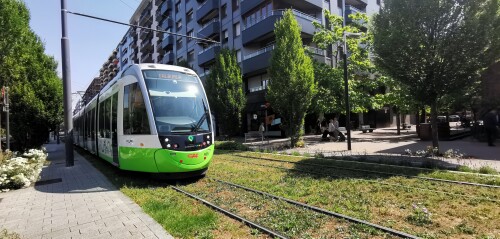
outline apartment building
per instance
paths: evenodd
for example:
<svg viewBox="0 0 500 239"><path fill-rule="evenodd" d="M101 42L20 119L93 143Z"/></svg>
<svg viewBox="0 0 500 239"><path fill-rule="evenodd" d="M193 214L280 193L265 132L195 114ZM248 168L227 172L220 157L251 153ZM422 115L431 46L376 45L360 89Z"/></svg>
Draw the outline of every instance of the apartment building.
<svg viewBox="0 0 500 239"><path fill-rule="evenodd" d="M126 33L116 49L117 69L124 69L129 65L135 63L148 63L181 64L186 65L195 70L204 81L218 51L223 47L234 49L241 67L244 81L244 87L247 97L247 113L244 117L245 131L256 130L264 115L265 91L269 78L267 71L271 54L274 47L275 37L273 32L275 22L282 17L286 9L291 9L302 28L301 33L304 44L318 61L330 63L329 52L316 48L312 40L315 29L312 22L317 22L325 24L324 9L328 9L333 13L341 15L342 11L342 0L143 0L130 19L129 24L171 32L179 35L161 33L135 27L131 27ZM365 12L369 14L378 12L380 5L380 0L346 0L346 14ZM185 37L185 35L216 41L217 44Z"/></svg>

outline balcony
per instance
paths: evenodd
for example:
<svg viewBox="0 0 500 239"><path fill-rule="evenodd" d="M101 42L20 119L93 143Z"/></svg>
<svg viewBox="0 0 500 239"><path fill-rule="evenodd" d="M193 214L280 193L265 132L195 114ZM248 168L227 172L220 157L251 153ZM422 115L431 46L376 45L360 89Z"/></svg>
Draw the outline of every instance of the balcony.
<svg viewBox="0 0 500 239"><path fill-rule="evenodd" d="M150 12L145 13L147 14L141 15L141 16L139 20L139 25L142 26L146 25L148 21L151 21L152 16Z"/></svg>
<svg viewBox="0 0 500 239"><path fill-rule="evenodd" d="M163 1L164 0L155 0L155 6L159 6Z"/></svg>
<svg viewBox="0 0 500 239"><path fill-rule="evenodd" d="M264 71L269 67L270 63L271 53L275 46L274 45L270 45L255 52L247 55L245 56L244 57L242 64L242 72L244 75L253 72L258 73Z"/></svg>
<svg viewBox="0 0 500 239"><path fill-rule="evenodd" d="M167 15L168 17L168 12L172 10L172 0L167 0L163 2L160 8L160 13L161 15L166 17Z"/></svg>
<svg viewBox="0 0 500 239"><path fill-rule="evenodd" d="M150 50L153 48L152 39L147 39L149 40L145 40L141 42L141 50L142 52Z"/></svg>
<svg viewBox="0 0 500 239"><path fill-rule="evenodd" d="M161 28L162 30L171 29L173 25L173 20L169 18L165 19L162 23L161 21Z"/></svg>
<svg viewBox="0 0 500 239"><path fill-rule="evenodd" d="M267 15L255 20L251 21L246 21L243 29L242 36L242 41L243 45L247 45L253 42L258 42L271 36L274 35L274 26L275 22L279 20L284 14L285 10L274 10ZM319 19L298 11L296 10L292 10L297 20L301 26L301 32L312 36L315 32L315 28L312 23L313 21L320 22L323 22Z"/></svg>
<svg viewBox="0 0 500 239"><path fill-rule="evenodd" d="M141 63L153 63L152 57L152 53L146 53L148 54L143 54L142 58L141 59Z"/></svg>
<svg viewBox="0 0 500 239"><path fill-rule="evenodd" d="M367 0L346 0L345 3L347 5L351 5L355 6L359 8L365 8L367 4Z"/></svg>
<svg viewBox="0 0 500 239"><path fill-rule="evenodd" d="M241 14L242 16L251 10L255 8L264 2L266 1L264 0L242 0L240 4Z"/></svg>
<svg viewBox="0 0 500 239"><path fill-rule="evenodd" d="M219 5L219 0L207 0L199 6L196 12L196 16L197 22L201 22L211 16L216 16L212 13L216 13L214 12L218 11Z"/></svg>
<svg viewBox="0 0 500 239"><path fill-rule="evenodd" d="M174 37L171 35L167 35L163 40L161 45L162 49L166 50L170 50L173 49L174 41Z"/></svg>
<svg viewBox="0 0 500 239"><path fill-rule="evenodd" d="M219 19L213 19L213 20L205 24L204 25L198 32L197 37L200 38L211 38L212 36L220 34L220 24L218 20Z"/></svg>
<svg viewBox="0 0 500 239"><path fill-rule="evenodd" d="M209 63L216 59L215 58L216 54L220 51L220 46L215 44L211 46L198 53L198 65L201 66L205 65L208 63Z"/></svg>
<svg viewBox="0 0 500 239"><path fill-rule="evenodd" d="M153 35L152 32L153 31L143 29L142 31L141 29L141 35L140 33L139 38L144 41L144 39L146 39Z"/></svg>
<svg viewBox="0 0 500 239"><path fill-rule="evenodd" d="M163 64L173 64L174 62L174 53L172 52L167 52L164 56L161 62Z"/></svg>
<svg viewBox="0 0 500 239"><path fill-rule="evenodd" d="M326 61L326 57L325 59L326 54L326 50L321 49L309 46L304 46L305 50L305 51L310 53L313 59L319 62L325 63Z"/></svg>

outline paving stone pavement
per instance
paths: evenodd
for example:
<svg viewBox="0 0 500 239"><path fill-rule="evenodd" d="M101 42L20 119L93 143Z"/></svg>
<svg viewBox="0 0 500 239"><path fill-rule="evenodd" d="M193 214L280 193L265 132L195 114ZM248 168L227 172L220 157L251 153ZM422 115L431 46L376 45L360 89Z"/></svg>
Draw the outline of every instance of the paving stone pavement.
<svg viewBox="0 0 500 239"><path fill-rule="evenodd" d="M113 186L104 175L97 170L83 157L75 152L75 165L71 167L65 167L65 159L64 144L46 144L50 166L43 168L40 181L61 178L61 182L31 187L0 194L0 230L4 228L12 232L17 232L24 238L156 238L174 238L165 231L162 226L142 211L140 207Z"/></svg>

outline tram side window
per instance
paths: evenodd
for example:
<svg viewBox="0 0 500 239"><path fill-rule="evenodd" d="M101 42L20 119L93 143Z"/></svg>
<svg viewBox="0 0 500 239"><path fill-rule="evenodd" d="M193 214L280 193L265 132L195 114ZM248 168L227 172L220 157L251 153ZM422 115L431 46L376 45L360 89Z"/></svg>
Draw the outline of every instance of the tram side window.
<svg viewBox="0 0 500 239"><path fill-rule="evenodd" d="M104 104L105 106L104 101L99 103L99 116L98 114L99 120L99 126L98 124L99 132L99 137L102 138L104 137Z"/></svg>
<svg viewBox="0 0 500 239"><path fill-rule="evenodd" d="M105 103L104 123L104 127L105 133L104 137L107 138L111 138L111 134L110 129L111 131L110 123L111 117L110 119L111 109L111 98L110 96L107 100L106 98L104 105Z"/></svg>
<svg viewBox="0 0 500 239"><path fill-rule="evenodd" d="M144 99L138 83L134 83L124 87L124 95L123 124L124 134L150 134L150 130L148 118L145 107Z"/></svg>

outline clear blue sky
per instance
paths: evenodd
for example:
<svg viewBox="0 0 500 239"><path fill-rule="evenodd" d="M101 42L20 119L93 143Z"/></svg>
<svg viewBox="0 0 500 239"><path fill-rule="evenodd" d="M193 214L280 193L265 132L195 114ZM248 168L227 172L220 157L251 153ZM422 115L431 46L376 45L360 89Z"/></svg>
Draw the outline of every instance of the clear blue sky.
<svg viewBox="0 0 500 239"><path fill-rule="evenodd" d="M128 28L124 26L68 14L68 34L70 42L70 54L71 76L72 84L71 88L72 92L80 91L84 91L90 83L93 78L98 75L99 69L109 56L124 35ZM58 72L61 77L61 21L60 0L24 0L30 11L31 16L30 25L33 30L42 40L45 44L45 50L46 54L54 56L59 63ZM128 23L130 18L139 4L141 0L67 0L67 9L72 11Z"/></svg>

